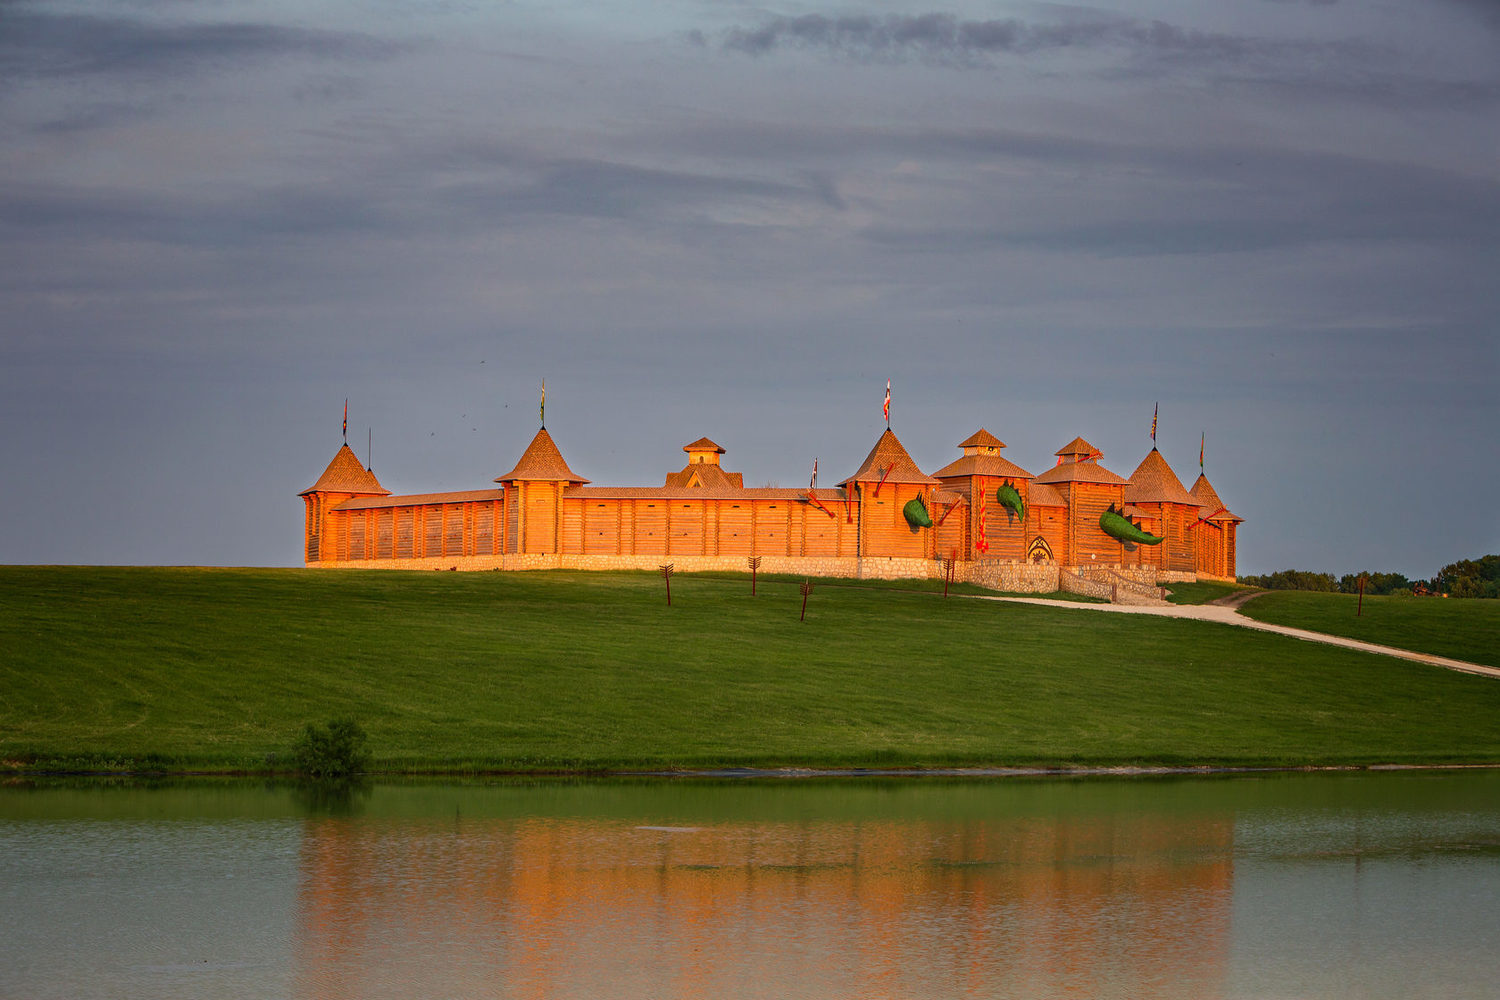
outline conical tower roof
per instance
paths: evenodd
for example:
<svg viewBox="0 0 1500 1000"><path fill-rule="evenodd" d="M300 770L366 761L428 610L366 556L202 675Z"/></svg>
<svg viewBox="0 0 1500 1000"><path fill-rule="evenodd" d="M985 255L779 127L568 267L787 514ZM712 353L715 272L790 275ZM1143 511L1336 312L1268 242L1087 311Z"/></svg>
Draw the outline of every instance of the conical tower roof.
<svg viewBox="0 0 1500 1000"><path fill-rule="evenodd" d="M302 496L319 492L388 496L390 492L382 487L372 472L364 467L347 443L342 446L314 485L298 494Z"/></svg>
<svg viewBox="0 0 1500 1000"><path fill-rule="evenodd" d="M1200 505L1200 500L1191 495L1182 485L1158 450L1154 447L1138 466L1129 479L1129 483L1124 492L1124 500L1128 503L1148 503L1167 502L1195 506Z"/></svg>
<svg viewBox="0 0 1500 1000"><path fill-rule="evenodd" d="M1035 477L1034 483L1053 484L1072 482L1086 482L1109 485L1126 484L1127 480L1097 464L1097 460L1104 453L1079 436L1055 453L1059 458L1059 464Z"/></svg>
<svg viewBox="0 0 1500 1000"><path fill-rule="evenodd" d="M1201 473L1189 492L1203 507L1202 515L1204 520L1229 520L1240 521L1244 520L1228 510L1205 475Z"/></svg>
<svg viewBox="0 0 1500 1000"><path fill-rule="evenodd" d="M683 451L691 453L705 451L709 451L720 454L725 452L724 448L706 437L701 438L687 445L683 446Z"/></svg>
<svg viewBox="0 0 1500 1000"><path fill-rule="evenodd" d="M999 451L1007 446L997 438L982 428L958 445L964 452L963 456L934 473L937 478L955 478L978 475L1019 479L1032 479L1032 474L999 455Z"/></svg>
<svg viewBox="0 0 1500 1000"><path fill-rule="evenodd" d="M961 448L1006 448L1005 444L984 428L980 429L957 446Z"/></svg>
<svg viewBox="0 0 1500 1000"><path fill-rule="evenodd" d="M590 481L575 474L568 466L557 447L544 427L537 432L513 470L498 477L493 481L503 483L522 480L531 481L558 481L582 484Z"/></svg>
<svg viewBox="0 0 1500 1000"><path fill-rule="evenodd" d="M1097 457L1102 457L1102 451L1080 437L1074 439L1057 451L1055 455L1066 458L1074 457L1076 461L1084 461Z"/></svg>
<svg viewBox="0 0 1500 1000"><path fill-rule="evenodd" d="M838 485L843 486L867 481L930 485L939 485L938 480L921 471L891 430L887 428L856 472Z"/></svg>

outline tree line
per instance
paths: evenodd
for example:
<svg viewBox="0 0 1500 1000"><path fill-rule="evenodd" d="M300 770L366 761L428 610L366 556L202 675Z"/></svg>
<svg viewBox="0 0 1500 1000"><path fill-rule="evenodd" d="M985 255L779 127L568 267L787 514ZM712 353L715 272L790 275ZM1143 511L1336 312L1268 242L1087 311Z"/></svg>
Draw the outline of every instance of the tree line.
<svg viewBox="0 0 1500 1000"><path fill-rule="evenodd" d="M1445 566L1430 580L1413 580L1400 573L1373 572L1351 573L1335 578L1332 574L1289 569L1260 576L1241 576L1238 581L1246 585L1275 590L1301 590L1344 593L1358 593L1360 577L1365 577L1365 593L1376 595L1398 594L1405 595L1423 591L1459 598L1500 598L1500 555L1486 555L1476 560L1465 559Z"/></svg>

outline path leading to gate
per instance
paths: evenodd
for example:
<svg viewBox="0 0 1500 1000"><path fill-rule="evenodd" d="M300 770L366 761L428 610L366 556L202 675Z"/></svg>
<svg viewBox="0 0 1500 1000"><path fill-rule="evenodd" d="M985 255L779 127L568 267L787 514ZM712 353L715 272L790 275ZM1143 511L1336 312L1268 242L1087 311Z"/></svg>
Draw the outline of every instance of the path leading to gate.
<svg viewBox="0 0 1500 1000"><path fill-rule="evenodd" d="M1253 592L1243 595L1237 594L1221 599L1225 603L1197 605L1140 606L1086 603L1039 598L979 595L966 595L975 599L1039 605L1080 611L1125 614L1141 614L1209 621L1284 635L1299 639L1400 658L1452 670L1500 679L1500 668L1362 641L1335 635L1257 621L1238 612L1238 607L1257 595Z"/></svg>

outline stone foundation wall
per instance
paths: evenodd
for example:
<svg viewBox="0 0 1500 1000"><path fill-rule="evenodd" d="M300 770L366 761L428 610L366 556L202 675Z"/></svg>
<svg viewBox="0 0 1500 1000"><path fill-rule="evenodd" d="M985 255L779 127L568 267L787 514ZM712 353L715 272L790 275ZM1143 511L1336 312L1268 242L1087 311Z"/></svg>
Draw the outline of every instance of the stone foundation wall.
<svg viewBox="0 0 1500 1000"><path fill-rule="evenodd" d="M1037 563L1009 560L981 558L958 567L959 579L994 590L1016 593L1051 593L1059 590L1059 565L1052 561Z"/></svg>
<svg viewBox="0 0 1500 1000"><path fill-rule="evenodd" d="M1164 583L1180 583L1185 582L1189 583L1207 579L1216 579L1193 572L1171 571L1160 571L1155 574L1155 582L1159 584Z"/></svg>
<svg viewBox="0 0 1500 1000"><path fill-rule="evenodd" d="M676 572L749 572L746 556L523 554L512 553L396 559L325 561L308 564L310 568L337 569L430 570L482 571L571 570L588 571L619 570L656 571L660 566L671 562ZM942 561L916 558L875 558L762 555L759 570L765 573L865 579L943 578ZM965 563L955 567L955 580L964 579Z"/></svg>
<svg viewBox="0 0 1500 1000"><path fill-rule="evenodd" d="M655 571L669 561L677 572L749 572L745 556L580 555L574 554L520 554L516 553L371 560L326 561L308 564L313 569L357 569L434 571L623 570ZM777 556L761 556L759 572L816 577L893 580L906 579L943 579L944 565L941 559L881 557L863 559L849 557ZM1031 563L1013 560L981 559L954 565L954 582L967 582L995 590L1020 593L1050 593L1059 589L1059 565L1055 562Z"/></svg>
<svg viewBox="0 0 1500 1000"><path fill-rule="evenodd" d="M1106 600L1120 600L1123 592L1133 597L1160 598L1158 579L1198 579L1194 574L1158 574L1154 567L1120 567L1096 565L1065 569L1057 563L982 558L954 565L954 582L967 582L993 590L1017 593L1049 593L1061 590ZM326 561L308 564L310 568L439 571L637 570L653 572L669 561L677 572L749 572L745 556L594 555L513 553L397 559ZM760 573L855 579L943 579L944 567L941 559L882 557L863 559L852 557L779 556L761 556Z"/></svg>

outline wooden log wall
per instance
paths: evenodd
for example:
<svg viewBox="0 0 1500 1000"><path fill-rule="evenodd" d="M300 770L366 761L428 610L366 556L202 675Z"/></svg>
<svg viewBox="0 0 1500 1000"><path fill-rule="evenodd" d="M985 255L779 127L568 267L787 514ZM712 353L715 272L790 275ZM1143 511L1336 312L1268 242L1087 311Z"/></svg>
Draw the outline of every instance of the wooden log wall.
<svg viewBox="0 0 1500 1000"><path fill-rule="evenodd" d="M1213 522L1202 522L1194 530L1195 536L1196 570L1207 575L1220 576L1227 576L1225 553L1225 531Z"/></svg>
<svg viewBox="0 0 1500 1000"><path fill-rule="evenodd" d="M604 497L566 497L562 497L562 552L566 554L600 555L785 556L854 556L855 524L847 523L842 502L827 503L825 512L797 497L760 498Z"/></svg>
<svg viewBox="0 0 1500 1000"><path fill-rule="evenodd" d="M982 492L984 499L984 518L985 536L990 550L983 554L991 558L1023 561L1030 542L1039 532L1036 525L1039 515L1032 510L1028 482L1012 480L1027 506L1027 518L1023 520L996 500L997 491L1004 480L990 477L975 477L976 498ZM978 500L972 499L971 510L975 523L974 538L977 542Z"/></svg>
<svg viewBox="0 0 1500 1000"><path fill-rule="evenodd" d="M1078 565L1093 562L1108 564L1122 563L1124 553L1123 544L1103 531L1099 524L1101 515L1112 505L1118 509L1123 506L1123 486L1116 484L1100 484L1084 482L1067 483L1070 492L1068 509L1070 517L1072 550L1063 561L1069 564Z"/></svg>
<svg viewBox="0 0 1500 1000"><path fill-rule="evenodd" d="M930 529L912 529L902 513L903 506L913 498L922 497L931 514L933 505L924 486L913 484L894 484L887 482L879 487L878 495L874 483L857 483L862 500L858 514L860 521L860 539L859 554L865 557L932 558L936 552L936 543Z"/></svg>
<svg viewBox="0 0 1500 1000"><path fill-rule="evenodd" d="M1066 508L1045 506L1033 506L1028 508L1026 545L1029 551L1032 540L1039 536L1051 547L1055 560L1062 561L1067 560L1069 523Z"/></svg>

